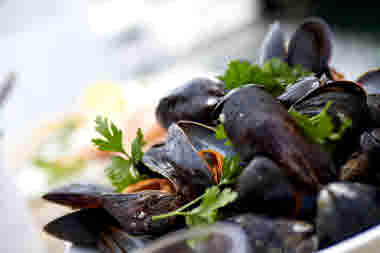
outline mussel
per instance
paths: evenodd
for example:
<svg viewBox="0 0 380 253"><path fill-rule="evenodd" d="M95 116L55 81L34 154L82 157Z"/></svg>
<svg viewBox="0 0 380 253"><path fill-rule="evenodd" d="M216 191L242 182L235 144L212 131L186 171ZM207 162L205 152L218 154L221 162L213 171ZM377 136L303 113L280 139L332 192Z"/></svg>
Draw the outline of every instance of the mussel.
<svg viewBox="0 0 380 253"><path fill-rule="evenodd" d="M240 225L247 234L252 248L252 252L260 252L264 253L277 252L300 253L308 253L317 250L318 246L318 241L312 237L314 233L314 227L309 223L292 220L282 219L270 219L263 216L257 216L250 214L244 214L227 219L232 222Z"/></svg>
<svg viewBox="0 0 380 253"><path fill-rule="evenodd" d="M299 64L305 68L315 73L319 76L324 73L329 74L329 62L332 52L332 33L328 25L322 19L316 18L310 18L301 24L291 39L289 43L287 61L291 66Z"/></svg>
<svg viewBox="0 0 380 253"><path fill-rule="evenodd" d="M324 248L346 239L371 227L372 226L380 223L380 201L379 203L380 190L375 187L358 183L338 182L340 183L333 183L328 185L320 191L318 199L318 209L316 221L316 228L318 237L320 241L320 248Z"/></svg>
<svg viewBox="0 0 380 253"><path fill-rule="evenodd" d="M239 176L235 189L238 194L238 198L232 205L242 211L246 211L258 213L264 213L271 216L299 217L311 219L314 217L316 208L314 204L315 195L297 187L290 179L283 169L278 166L274 161L266 157L258 155L245 167L243 173ZM271 207L276 206L276 208Z"/></svg>
<svg viewBox="0 0 380 253"><path fill-rule="evenodd" d="M370 184L379 185L380 179L379 181L380 172L378 168L378 165L380 161L379 153L380 151L380 128L370 129L364 130L360 137L360 144L358 150L352 154L350 158L344 165L341 169L340 178L342 180L352 181L365 183Z"/></svg>
<svg viewBox="0 0 380 253"><path fill-rule="evenodd" d="M232 92L224 102L222 112L223 124L228 137L233 145L234 150L238 153L242 160L247 161L251 160L256 154L263 154L274 160L282 167L287 170L286 173L293 176L311 188L318 189L319 185L328 183L336 177L334 166L328 153L323 150L318 144L314 143L303 135L303 133L294 120L280 103L258 86L250 85L239 89Z"/></svg>
<svg viewBox="0 0 380 253"><path fill-rule="evenodd" d="M194 78L183 85L177 88L164 97L160 99L159 104L156 110L156 116L160 124L165 128L169 128L170 125L180 120L188 120L208 124L212 124L214 120L211 113L219 101L224 95L224 85L216 79L212 78Z"/></svg>
<svg viewBox="0 0 380 253"><path fill-rule="evenodd" d="M265 37L260 50L258 64L262 66L266 61L275 58L285 61L286 57L285 38L283 31L281 30L280 23L276 22L271 25L267 34Z"/></svg>
<svg viewBox="0 0 380 253"><path fill-rule="evenodd" d="M361 84L368 94L379 94L380 92L380 69L376 69L367 72L359 77L357 80L357 82Z"/></svg>
<svg viewBox="0 0 380 253"><path fill-rule="evenodd" d="M365 123L368 119L368 113L366 99L366 94L360 85L350 81L334 81L320 87L310 92L305 96L298 100L293 106L297 111L310 116L313 116L321 112L325 107L328 102L331 102L332 104L328 111L329 114L338 125L345 118L352 120L352 129L355 130L365 127Z"/></svg>
<svg viewBox="0 0 380 253"><path fill-rule="evenodd" d="M286 89L284 93L277 97L278 100L287 108L289 108L300 99L309 93L323 85L323 82L318 78L314 76L309 76L297 81L295 84L293 84Z"/></svg>
<svg viewBox="0 0 380 253"><path fill-rule="evenodd" d="M105 253L109 252L113 253L120 252L126 252L144 247L151 240L147 237L135 237L128 234L121 230L117 221L103 209L99 208L94 208L86 209L86 208L64 216L51 222L44 227L44 231L62 240L68 241L79 245L92 246L96 246L100 251Z"/></svg>

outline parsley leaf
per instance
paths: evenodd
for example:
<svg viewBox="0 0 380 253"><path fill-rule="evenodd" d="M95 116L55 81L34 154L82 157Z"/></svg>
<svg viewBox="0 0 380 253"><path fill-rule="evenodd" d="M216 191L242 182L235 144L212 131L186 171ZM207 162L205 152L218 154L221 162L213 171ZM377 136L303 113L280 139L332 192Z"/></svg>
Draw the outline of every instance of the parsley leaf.
<svg viewBox="0 0 380 253"><path fill-rule="evenodd" d="M236 153L235 155L228 155L224 157L223 162L223 171L221 179L220 184L223 185L231 184L235 182L237 178L241 173L243 169L240 165L240 161L239 157Z"/></svg>
<svg viewBox="0 0 380 253"><path fill-rule="evenodd" d="M134 184L146 178L140 174L138 170L134 168L132 160L127 160L119 156L115 156L111 158L111 164L106 168L105 173L112 183L112 184L116 189L117 192L121 192L125 187L129 185Z"/></svg>
<svg viewBox="0 0 380 253"><path fill-rule="evenodd" d="M247 61L236 60L232 61L228 64L228 68L223 75L218 77L221 80L225 83L225 87L229 90L240 87L247 84L254 84L263 85L265 90L275 96L277 96L284 92L287 86L295 83L297 79L313 74L312 73L303 71L300 65L293 67L291 67L286 63L278 59L271 59L263 64L262 68L256 64L252 65Z"/></svg>
<svg viewBox="0 0 380 253"><path fill-rule="evenodd" d="M186 222L188 226L196 226L200 225L209 224L215 222L218 216L218 209L225 206L233 201L237 198L237 193L232 191L229 187L221 191L219 186L213 186L205 190L204 194L180 208L172 212L165 214L157 216L153 216L152 219L155 220L161 219L176 215L181 215L186 217ZM186 212L181 212L200 201L201 201L199 206L191 210Z"/></svg>
<svg viewBox="0 0 380 253"><path fill-rule="evenodd" d="M97 116L96 120L95 121L96 125L95 130L104 137L104 138L105 139L99 138L92 139L93 144L96 145L99 150L104 151L114 152L118 152L122 153L128 157L130 156L125 152L125 151L122 144L122 131L116 127L116 125L112 122L111 122L109 127L108 119L106 118L102 118L101 116Z"/></svg>
<svg viewBox="0 0 380 253"><path fill-rule="evenodd" d="M200 205L188 212L188 214L186 217L186 223L192 226L207 224L210 224L215 222L218 216L218 209L225 206L233 201L237 198L237 193L230 190L230 188L226 188L222 192L218 186L214 186L207 189Z"/></svg>
<svg viewBox="0 0 380 253"><path fill-rule="evenodd" d="M146 178L140 174L136 167L141 160L144 154L142 148L146 143L143 139L143 135L140 127L137 132L137 136L131 144L131 154L126 153L122 143L122 131L116 127L116 125L112 122L108 123L108 119L98 116L95 121L96 125L96 131L102 135L104 139L100 138L92 139L92 142L97 146L99 150L122 153L127 159L118 155L112 157L110 165L105 170L107 176L118 192L120 192L129 185L134 184Z"/></svg>
<svg viewBox="0 0 380 253"><path fill-rule="evenodd" d="M341 124L339 130L336 132L334 132L334 125L331 118L328 113L328 109L330 108L332 103L328 102L325 107L320 113L314 116L309 117L298 112L292 107L289 111L290 115L296 120L298 124L302 129L305 135L310 137L313 141L322 144L328 151L331 143L333 141L339 140L344 134L347 129L351 126L352 120L348 118L344 117L341 118Z"/></svg>

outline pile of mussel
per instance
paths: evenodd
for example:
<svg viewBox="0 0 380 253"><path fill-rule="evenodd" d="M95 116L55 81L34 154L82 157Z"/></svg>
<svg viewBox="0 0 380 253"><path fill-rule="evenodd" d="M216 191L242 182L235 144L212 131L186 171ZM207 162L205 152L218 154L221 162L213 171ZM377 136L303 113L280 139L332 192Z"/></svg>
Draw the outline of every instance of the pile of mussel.
<svg viewBox="0 0 380 253"><path fill-rule="evenodd" d="M275 97L263 90L260 85L248 85L229 91L225 89L223 82L213 78L195 78L174 90L160 100L156 113L157 119L168 132L166 141L147 150L139 167L150 179L128 187L121 193L115 193L114 189L96 185L82 184L73 184L51 191L42 197L47 200L79 210L50 222L44 228L47 233L75 244L96 245L101 252L127 252L142 248L148 252L290 252L299 253L314 252L335 244L380 223L380 171L378 167L380 156L380 70L369 71L355 81L347 80L329 65L332 51L332 34L326 22L312 17L299 26L286 47L284 34L278 22L273 24L262 46L257 64L261 65L269 59L278 58L293 66L299 64L314 74L299 80L279 96ZM153 221L152 216L168 213L195 199L209 187L218 183L223 172L220 158L230 154L238 154L241 160L242 173L231 187L238 193L237 199L220 211L220 220L215 225L198 229L195 235L192 230L179 233L174 232L185 227L184 217L175 216ZM344 119L350 119L352 123L342 138L336 141L334 151L328 151L305 135L295 120L288 112L289 107L308 116L318 115L330 101L331 105L327 111L336 129L340 128ZM191 248L189 243L180 244L177 240L185 240L181 233L201 236L202 231L210 231L214 236L198 240L201 246ZM215 138L215 125L222 123L232 146L225 145L225 141Z"/></svg>

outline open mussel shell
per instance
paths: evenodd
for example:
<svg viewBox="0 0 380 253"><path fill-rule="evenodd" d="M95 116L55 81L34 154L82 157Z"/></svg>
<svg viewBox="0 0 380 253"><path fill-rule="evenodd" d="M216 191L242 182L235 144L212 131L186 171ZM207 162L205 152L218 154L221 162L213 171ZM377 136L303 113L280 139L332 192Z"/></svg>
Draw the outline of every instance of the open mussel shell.
<svg viewBox="0 0 380 253"><path fill-rule="evenodd" d="M182 217L174 216L167 218L153 221L152 216L163 214L176 210L184 203L181 196L159 191L150 190L127 194L104 194L102 197L103 200L102 207L118 221L122 227L124 231L134 235L161 235L173 229L183 226L183 222Z"/></svg>
<svg viewBox="0 0 380 253"><path fill-rule="evenodd" d="M313 116L321 112L325 107L328 102L331 102L332 104L328 111L329 115L332 116L334 121L339 124L342 120L341 118L345 117L352 120L352 124L351 128L355 131L364 127L368 119L368 109L366 99L366 94L360 85L350 81L334 81L320 87L309 93L296 102L293 106L298 112L309 116Z"/></svg>
<svg viewBox="0 0 380 253"><path fill-rule="evenodd" d="M109 226L118 226L118 222L109 214L103 209L99 208L91 208L89 209L84 209L68 214L50 222L44 227L44 231L53 236L59 239L74 243L75 244L82 244L87 245L92 244L96 244L99 238L101 232L105 231Z"/></svg>
<svg viewBox="0 0 380 253"><path fill-rule="evenodd" d="M202 150L213 150L224 156L234 153L232 147L225 145L225 139L217 139L215 136L215 129L211 127L195 122L187 121L181 121L177 124L183 131L197 152L199 152Z"/></svg>
<svg viewBox="0 0 380 253"><path fill-rule="evenodd" d="M164 236L156 240L146 247L135 251L135 253L207 253L211 252L226 253L248 253L252 252L248 238L245 232L237 225L224 222L219 222L212 225L199 227L177 231Z"/></svg>
<svg viewBox="0 0 380 253"><path fill-rule="evenodd" d="M270 158L286 170L286 174L290 175L294 178L313 189L318 189L320 184L325 184L336 178L334 166L328 153L322 149L320 145L312 142L311 140L304 136L302 131L286 109L270 94L258 87L251 85L239 89L233 92L224 103L222 113L224 120L223 124L228 137L232 144L234 149L243 161L249 161L257 154L262 154Z"/></svg>
<svg viewBox="0 0 380 253"><path fill-rule="evenodd" d="M156 116L159 122L163 127L168 128L173 123L175 123L180 120L186 120L195 121L207 124L213 123L212 112L219 101L221 97L223 97L225 93L223 84L219 80L212 78L194 78L172 91L166 96L160 99L159 104L156 110Z"/></svg>
<svg viewBox="0 0 380 253"><path fill-rule="evenodd" d="M289 43L287 61L289 65L293 66L299 64L306 69L320 75L323 73L329 74L328 64L332 53L332 33L328 25L322 20L318 18L310 18L300 25L292 37Z"/></svg>
<svg viewBox="0 0 380 253"><path fill-rule="evenodd" d="M380 204L379 200L380 192L378 188L372 186L356 183L340 182L330 184L321 190L318 199L318 212L316 222L316 226L318 237L320 241L320 247L324 248L346 239L371 227L380 223Z"/></svg>
<svg viewBox="0 0 380 253"><path fill-rule="evenodd" d="M380 68L378 69L372 70L367 72L358 78L357 81L360 85L361 84L368 94L380 94Z"/></svg>
<svg viewBox="0 0 380 253"><path fill-rule="evenodd" d="M311 236L314 234L314 227L310 224L305 222L283 219L271 219L261 216L249 214L238 215L227 220L240 225L247 234L252 248L252 252L260 252L264 253L277 252L300 253L308 253L317 250L318 246L317 240ZM313 249L309 251L311 247Z"/></svg>
<svg viewBox="0 0 380 253"><path fill-rule="evenodd" d="M258 213L265 213L268 215L274 216L313 217L315 212L315 207L313 199L313 195L309 195L305 192L299 191L288 177L283 169L270 159L263 156L256 156L247 166L239 177L237 182L235 191L238 193L238 198L232 205L241 210ZM272 207L276 205L276 209Z"/></svg>
<svg viewBox="0 0 380 253"><path fill-rule="evenodd" d="M199 152L203 150L213 150L223 155L232 153L232 149L224 145L224 140L219 140L215 138L213 129L199 123L184 121L172 124L168 130L168 137L164 144L154 146L145 153L143 159L144 164L154 171L165 177L172 182L177 192L184 196L190 200L202 193L206 188L215 183L213 180L213 176L204 160L200 156Z"/></svg>
<svg viewBox="0 0 380 253"><path fill-rule="evenodd" d="M322 85L318 77L313 76L309 76L297 81L296 83L290 86L286 89L284 93L277 97L278 100L287 108L289 108L297 101L313 90L321 86Z"/></svg>
<svg viewBox="0 0 380 253"><path fill-rule="evenodd" d="M88 184L84 184L74 183L53 190L45 194L42 198L51 202L62 205L70 207L74 209L81 208L95 208L101 206L101 200L100 196L105 193L110 193L114 191L111 187L101 186L103 185Z"/></svg>
<svg viewBox="0 0 380 253"><path fill-rule="evenodd" d="M259 55L258 64L261 66L267 61L274 58L280 59L284 61L285 61L286 57L285 39L283 31L281 30L280 23L276 22L271 25L267 34L264 39Z"/></svg>

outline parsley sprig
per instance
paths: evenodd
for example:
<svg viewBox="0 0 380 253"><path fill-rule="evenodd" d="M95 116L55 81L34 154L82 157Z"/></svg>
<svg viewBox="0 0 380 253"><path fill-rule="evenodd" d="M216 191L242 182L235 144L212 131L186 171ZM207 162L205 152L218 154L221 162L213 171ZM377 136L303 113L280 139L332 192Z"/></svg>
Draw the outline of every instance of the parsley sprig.
<svg viewBox="0 0 380 253"><path fill-rule="evenodd" d="M290 115L295 119L303 131L305 135L310 137L314 142L322 144L327 150L331 150L331 146L332 142L339 140L343 136L346 131L352 124L352 120L346 117L342 117L340 126L337 132L333 132L335 128L332 119L328 113L329 108L331 107L332 103L329 101L321 112L315 116L309 117L298 112L292 107L289 111Z"/></svg>
<svg viewBox="0 0 380 253"><path fill-rule="evenodd" d="M223 75L218 77L221 80L225 83L225 88L229 90L243 86L247 84L256 84L263 85L265 90L275 96L277 96L284 92L287 86L295 83L298 78L311 75L313 73L303 71L301 65L291 67L286 63L278 59L272 59L264 63L262 67L256 64L251 64L247 61L237 60L232 61L228 64L228 68Z"/></svg>
<svg viewBox="0 0 380 253"><path fill-rule="evenodd" d="M137 136L131 144L131 154L128 154L123 147L122 139L122 130L117 128L117 126L112 122L108 122L108 119L98 116L95 121L96 125L95 130L104 138L96 138L92 139L93 144L100 150L103 151L115 152L123 154L126 158L120 155L116 155L111 158L111 163L106 169L106 174L115 188L116 186L116 191L121 192L126 187L131 184L133 184L145 179L145 176L141 175L136 168L137 164L141 161L144 154L142 150L143 146L147 144L144 139L140 127L137 132Z"/></svg>

